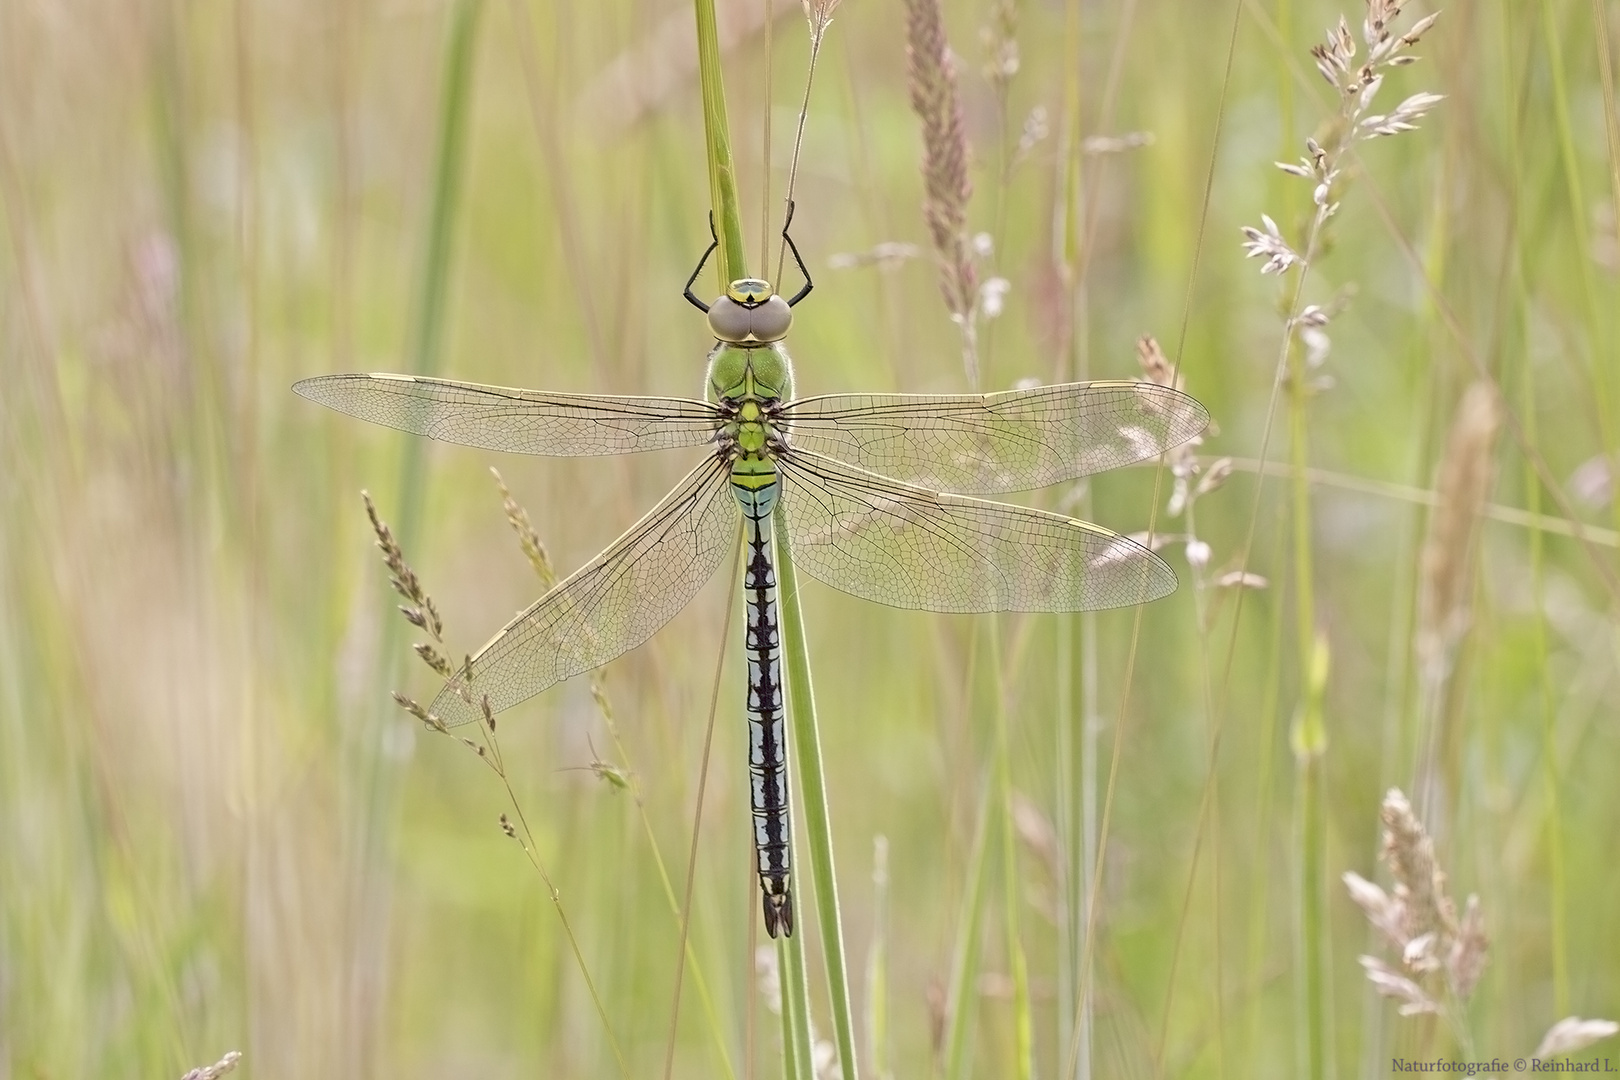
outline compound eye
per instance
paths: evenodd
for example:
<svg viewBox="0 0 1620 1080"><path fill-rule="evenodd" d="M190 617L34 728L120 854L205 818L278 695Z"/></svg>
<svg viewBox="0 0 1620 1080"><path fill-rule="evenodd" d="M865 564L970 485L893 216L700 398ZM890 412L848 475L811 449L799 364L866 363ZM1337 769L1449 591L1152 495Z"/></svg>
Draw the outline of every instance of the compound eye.
<svg viewBox="0 0 1620 1080"><path fill-rule="evenodd" d="M751 310L753 335L759 341L768 343L778 341L787 336L791 325L792 313L787 301L776 295L772 295L768 301Z"/></svg>
<svg viewBox="0 0 1620 1080"><path fill-rule="evenodd" d="M746 340L750 335L755 313L726 295L715 300L708 313L709 327L717 340L736 343Z"/></svg>

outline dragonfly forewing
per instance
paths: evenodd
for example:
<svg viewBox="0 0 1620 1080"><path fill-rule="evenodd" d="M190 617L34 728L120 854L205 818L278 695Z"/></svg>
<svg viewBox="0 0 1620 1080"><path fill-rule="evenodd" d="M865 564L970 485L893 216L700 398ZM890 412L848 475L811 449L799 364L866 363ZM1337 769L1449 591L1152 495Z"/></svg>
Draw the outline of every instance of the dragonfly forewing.
<svg viewBox="0 0 1620 1080"><path fill-rule="evenodd" d="M292 388L304 398L370 422L461 445L500 451L559 456L595 456L695 446L708 442L721 422L715 405L682 398L564 394L394 374L332 374L303 380Z"/></svg>
<svg viewBox="0 0 1620 1080"><path fill-rule="evenodd" d="M1080 611L1140 604L1174 592L1177 582L1173 571L1156 554L1130 539L1086 522L1028 508L929 491L864 471L798 447L779 461L784 487L779 512L784 513L796 563L812 576L841 591L891 606L947 612L1036 611Z"/></svg>
<svg viewBox="0 0 1620 1080"><path fill-rule="evenodd" d="M511 621L471 659L469 681L462 672L447 682L430 708L448 727L479 720L483 698L498 713L570 677L600 666L646 641L687 605L718 567L736 534L737 511L728 491L728 464L711 455L611 546Z"/></svg>
<svg viewBox="0 0 1620 1080"><path fill-rule="evenodd" d="M1064 384L980 395L841 394L807 398L786 404L780 413L794 446L854 464L862 469L936 491L981 494L1027 490L1153 458L1197 435L1208 423L1208 414L1196 400L1176 390L1153 383L1120 381Z"/></svg>

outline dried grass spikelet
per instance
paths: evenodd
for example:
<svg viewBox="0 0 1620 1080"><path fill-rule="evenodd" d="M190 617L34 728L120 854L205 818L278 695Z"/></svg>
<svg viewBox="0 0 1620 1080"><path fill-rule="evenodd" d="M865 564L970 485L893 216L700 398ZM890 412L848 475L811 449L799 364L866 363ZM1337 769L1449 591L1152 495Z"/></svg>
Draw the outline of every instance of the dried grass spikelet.
<svg viewBox="0 0 1620 1080"><path fill-rule="evenodd" d="M941 0L905 0L907 19L907 62L911 104L923 124L925 198L922 212L940 261L940 286L948 310L957 318L966 318L972 310L977 292L977 276L965 231L966 211L972 188L968 173L969 150L956 81L955 64L945 34Z"/></svg>
<svg viewBox="0 0 1620 1080"><path fill-rule="evenodd" d="M180 1080L215 1080L233 1071L243 1058L242 1052L233 1050L227 1053L215 1064L191 1069Z"/></svg>
<svg viewBox="0 0 1620 1080"><path fill-rule="evenodd" d="M407 561L402 548L388 525L380 516L368 492L361 491L362 499L376 538L376 543L390 572L390 585L407 603L397 608L406 620L429 635L432 641L415 644L413 648L426 664L442 677L449 678L452 673L451 665L442 652L443 644L443 629L442 620L432 599Z"/></svg>
<svg viewBox="0 0 1620 1080"><path fill-rule="evenodd" d="M502 497L503 508L509 524L518 537L521 549L543 586L547 591L557 584L558 578L547 551L524 508L513 497L502 476L496 468L491 467L490 471Z"/></svg>
<svg viewBox="0 0 1620 1080"><path fill-rule="evenodd" d="M1402 947L1419 936L1436 931L1454 932L1456 927L1454 906L1446 895L1446 878L1435 859L1433 842L1403 793L1392 788L1386 795L1379 814L1385 828L1381 856L1389 867L1395 883L1395 895L1402 907Z"/></svg>
<svg viewBox="0 0 1620 1080"><path fill-rule="evenodd" d="M1466 1001L1477 984L1489 952L1482 908L1476 894L1467 898L1461 918L1447 890L1447 877L1435 858L1433 842L1402 791L1390 789L1379 810L1384 829L1380 856L1389 868L1394 884L1390 892L1352 872L1342 875L1351 899L1364 911L1370 923L1400 955L1401 970L1377 957L1365 956L1360 959L1367 976L1379 993L1402 1001L1402 1015L1434 1011L1435 997L1427 990L1434 976L1443 974L1446 987L1454 998Z"/></svg>
<svg viewBox="0 0 1620 1080"><path fill-rule="evenodd" d="M1432 513L1420 560L1420 589L1416 651L1425 676L1435 681L1445 675L1450 654L1469 626L1469 599L1474 571L1473 547L1482 511L1495 480L1494 451L1501 424L1500 401L1493 385L1478 380L1465 391L1449 433L1437 480L1438 504Z"/></svg>
<svg viewBox="0 0 1620 1080"><path fill-rule="evenodd" d="M1018 10L1015 0L993 0L987 25L980 32L985 48L984 75L999 98L1005 98L1008 85L1019 69L1021 61L1017 37L1018 21Z"/></svg>
<svg viewBox="0 0 1620 1080"><path fill-rule="evenodd" d="M1548 1030L1532 1057L1544 1059L1578 1052L1598 1041L1611 1037L1620 1032L1620 1025L1608 1020L1586 1019L1571 1015L1559 1021Z"/></svg>

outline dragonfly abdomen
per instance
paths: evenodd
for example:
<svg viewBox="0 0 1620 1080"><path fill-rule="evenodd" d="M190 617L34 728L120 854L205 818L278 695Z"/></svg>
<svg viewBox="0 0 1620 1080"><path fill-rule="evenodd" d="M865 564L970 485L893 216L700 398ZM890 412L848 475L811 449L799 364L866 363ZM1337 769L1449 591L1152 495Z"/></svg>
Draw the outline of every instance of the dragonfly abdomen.
<svg viewBox="0 0 1620 1080"><path fill-rule="evenodd" d="M773 514L778 488L773 475L739 470L733 473L733 491L744 513L747 554L744 577L746 619L745 642L748 672L749 772L757 864L766 929L772 938L793 933L793 910L790 890L789 815L785 752L785 733L777 594L772 544Z"/></svg>

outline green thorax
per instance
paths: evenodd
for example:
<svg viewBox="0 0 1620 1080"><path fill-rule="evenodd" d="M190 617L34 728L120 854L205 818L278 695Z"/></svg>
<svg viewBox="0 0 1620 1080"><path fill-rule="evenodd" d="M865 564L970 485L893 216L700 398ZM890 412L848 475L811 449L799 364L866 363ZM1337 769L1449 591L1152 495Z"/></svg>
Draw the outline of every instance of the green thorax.
<svg viewBox="0 0 1620 1080"><path fill-rule="evenodd" d="M749 398L764 401L785 401L791 398L793 377L791 360L781 342L758 345L741 345L722 341L716 343L708 357L708 399L713 402L740 401Z"/></svg>
<svg viewBox="0 0 1620 1080"><path fill-rule="evenodd" d="M727 407L732 415L722 435L733 448L733 481L745 475L753 475L759 485L774 483L775 469L770 450L775 434L773 416L776 405L792 397L791 359L780 342L747 346L719 341L710 353L708 373L709 400Z"/></svg>

